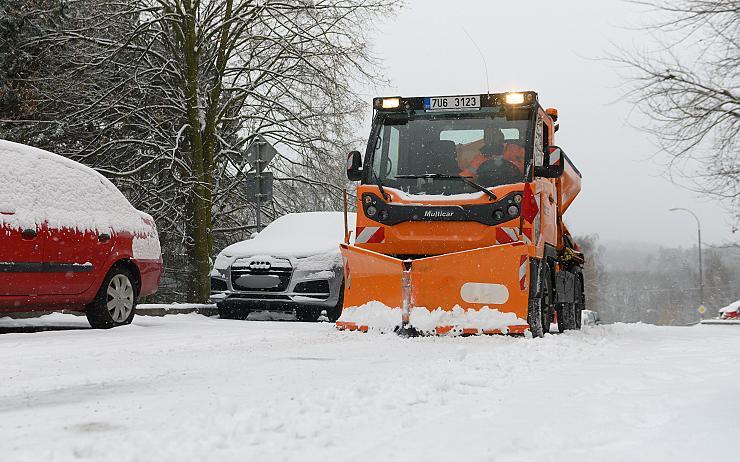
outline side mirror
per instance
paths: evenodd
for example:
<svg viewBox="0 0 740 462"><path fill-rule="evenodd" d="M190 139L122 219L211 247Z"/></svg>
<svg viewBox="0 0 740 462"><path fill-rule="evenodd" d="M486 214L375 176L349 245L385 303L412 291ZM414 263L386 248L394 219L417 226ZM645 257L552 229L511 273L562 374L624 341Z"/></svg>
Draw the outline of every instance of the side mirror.
<svg viewBox="0 0 740 462"><path fill-rule="evenodd" d="M361 155L359 151L350 151L347 156L347 176L350 181L357 181L361 180L362 172L362 160Z"/></svg>
<svg viewBox="0 0 740 462"><path fill-rule="evenodd" d="M559 178L563 173L565 160L563 151L558 146L548 146L546 149L545 160L544 165L534 167L534 175L538 177L549 178Z"/></svg>
<svg viewBox="0 0 740 462"><path fill-rule="evenodd" d="M251 232L250 239L255 239L259 234L259 232L253 232L252 234Z"/></svg>

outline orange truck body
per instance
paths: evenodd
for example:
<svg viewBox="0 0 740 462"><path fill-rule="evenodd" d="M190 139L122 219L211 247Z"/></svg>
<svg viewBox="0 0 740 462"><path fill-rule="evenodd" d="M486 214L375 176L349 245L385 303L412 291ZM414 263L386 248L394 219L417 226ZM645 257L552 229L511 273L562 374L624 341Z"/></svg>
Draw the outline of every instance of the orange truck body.
<svg viewBox="0 0 740 462"><path fill-rule="evenodd" d="M534 174L535 161L529 162L523 181L486 188L496 196L496 202L483 192L453 195L415 195L390 186L378 186L366 173L356 191L358 202L354 243L344 242L341 246L345 270L344 313L336 325L341 329L364 331L371 327L351 315L370 302L377 302L399 313L399 329L411 329L429 334L523 333L530 330L531 306L534 299L540 301L545 285L541 280L546 269L552 306L542 306L542 322L548 324L553 319L556 299L564 306L579 294L556 294L558 283L567 291L575 279L571 276L557 278L558 272L574 268L563 260L566 247L579 254L561 218L581 190L581 175L564 153L555 163L561 162L561 173L556 177L544 177ZM543 150L553 149L557 117L540 107L534 92L529 106L532 119L546 141L540 143L534 128L526 147L533 151L541 145ZM491 213L498 209L505 211L512 206L518 207L519 213L510 219L493 224L463 219L445 220L446 215L473 210ZM379 219L377 211L370 218L368 211L371 206L385 215L404 213L407 218L401 221ZM368 169L368 159L377 144L371 137L363 171ZM377 98L375 102L376 120L381 120L383 113ZM400 99L401 104L414 104L419 99ZM579 280L581 293L583 282L579 271L571 272ZM422 326L414 325L414 317L425 320ZM484 312L496 312L494 318L482 316ZM534 159L536 154L528 151L527 158ZM417 316L424 309L427 316Z"/></svg>

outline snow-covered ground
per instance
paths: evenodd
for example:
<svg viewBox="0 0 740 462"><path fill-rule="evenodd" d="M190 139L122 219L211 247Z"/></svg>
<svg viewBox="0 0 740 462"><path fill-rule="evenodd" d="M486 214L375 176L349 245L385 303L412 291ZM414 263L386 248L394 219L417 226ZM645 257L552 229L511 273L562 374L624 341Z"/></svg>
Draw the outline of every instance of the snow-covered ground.
<svg viewBox="0 0 740 462"><path fill-rule="evenodd" d="M584 331L533 339L508 337L428 338L402 339L394 335L339 332L329 323L309 324L287 321L227 321L193 314L161 317L136 317L132 325L107 331L89 331L85 317L55 314L40 319L0 320L0 332L13 332L42 324L65 330L0 334L0 461L59 461L70 460L121 461L425 460L520 461L737 461L740 414L740 326L663 327L619 324L588 327Z"/></svg>

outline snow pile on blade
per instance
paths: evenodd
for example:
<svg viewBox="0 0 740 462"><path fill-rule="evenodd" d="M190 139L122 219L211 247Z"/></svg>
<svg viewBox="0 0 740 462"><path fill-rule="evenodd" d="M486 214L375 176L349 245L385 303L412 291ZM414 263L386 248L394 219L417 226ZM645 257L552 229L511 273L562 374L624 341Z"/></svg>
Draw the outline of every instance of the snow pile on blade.
<svg viewBox="0 0 740 462"><path fill-rule="evenodd" d="M421 332L428 333L434 332L437 327L452 327L453 330L471 328L483 331L500 331L505 334L510 326L519 326L528 324L525 320L519 318L513 313L507 313L487 307L476 310L472 309L466 310L459 306L455 306L452 310L444 310L440 308L431 311L423 307L415 307L411 309L409 322L409 326ZM391 308L378 301L372 301L361 306L345 308L337 323L353 323L359 327L367 326L368 330L384 333L391 332L402 324L402 313L400 308Z"/></svg>
<svg viewBox="0 0 740 462"><path fill-rule="evenodd" d="M410 325L417 330L424 332L432 332L436 327L449 326L462 329L467 328L473 328L486 331L491 330L499 330L506 334L509 326L520 325L526 325L526 321L519 318L513 313L508 312L504 313L496 309L492 309L486 306L478 310L471 309L467 310L457 305L451 310L443 310L439 308L430 312L427 308L416 307L410 311Z"/></svg>
<svg viewBox="0 0 740 462"><path fill-rule="evenodd" d="M392 332L401 325L402 319L402 313L400 308L391 308L378 301L371 301L361 306L344 308L340 317L337 322L340 323L353 323L358 326L367 326L369 330L385 333Z"/></svg>

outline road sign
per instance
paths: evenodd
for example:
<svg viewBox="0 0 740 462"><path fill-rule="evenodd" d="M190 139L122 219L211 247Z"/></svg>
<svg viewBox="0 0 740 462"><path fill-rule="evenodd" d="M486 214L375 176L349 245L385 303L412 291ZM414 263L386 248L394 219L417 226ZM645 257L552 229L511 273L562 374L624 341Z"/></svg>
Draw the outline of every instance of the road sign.
<svg viewBox="0 0 740 462"><path fill-rule="evenodd" d="M250 200L256 200L256 222L257 232L261 231L261 213L262 201L265 199L270 200L272 197L273 176L271 172L264 172L265 167L277 154L276 149L262 136L257 134L246 150L246 159L255 169L255 173L249 173L247 179L247 194Z"/></svg>
<svg viewBox="0 0 740 462"><path fill-rule="evenodd" d="M701 315L705 314L706 312L707 311L705 306L704 305L700 305L697 310Z"/></svg>
<svg viewBox="0 0 740 462"><path fill-rule="evenodd" d="M246 151L246 161L252 165L256 165L261 158L261 168L264 168L277 154L276 149L261 135L257 135L248 147Z"/></svg>
<svg viewBox="0 0 740 462"><path fill-rule="evenodd" d="M248 173L246 180L246 193L248 200L253 201L257 200L259 193L262 200L272 200L273 184L273 172L261 172L261 182L259 182L256 173Z"/></svg>

